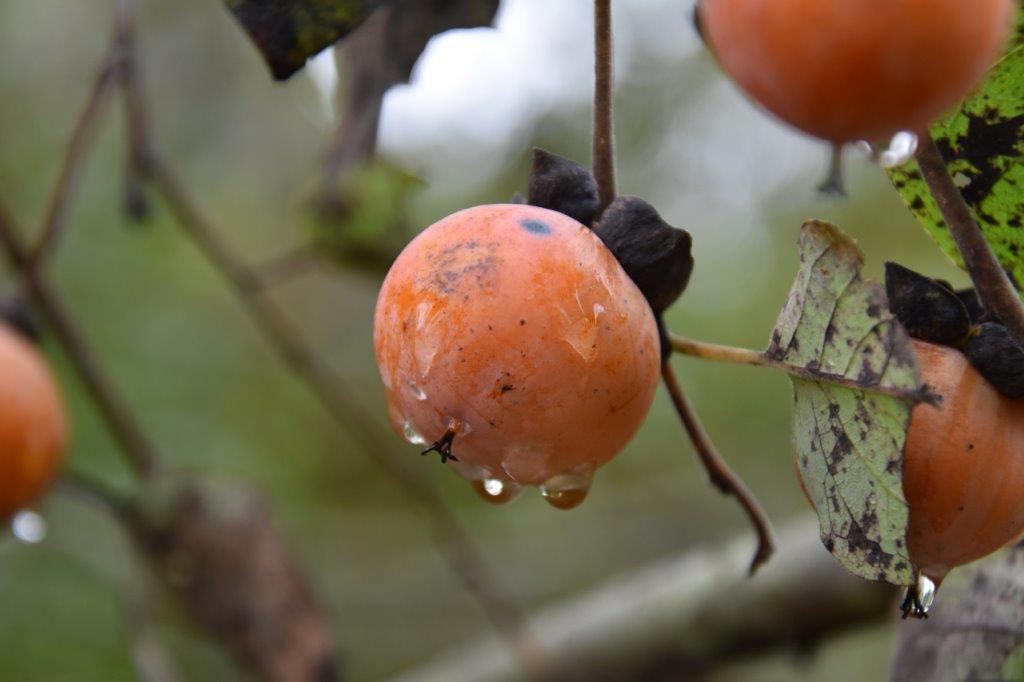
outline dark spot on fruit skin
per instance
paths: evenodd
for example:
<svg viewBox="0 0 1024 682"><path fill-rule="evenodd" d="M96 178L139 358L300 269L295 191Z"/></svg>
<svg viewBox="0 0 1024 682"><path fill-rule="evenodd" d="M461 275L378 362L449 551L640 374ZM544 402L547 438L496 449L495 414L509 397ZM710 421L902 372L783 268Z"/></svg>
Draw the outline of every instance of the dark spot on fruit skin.
<svg viewBox="0 0 1024 682"><path fill-rule="evenodd" d="M547 235L551 233L551 228L544 222L534 219L524 219L520 221L521 227L532 234L539 235Z"/></svg>
<svg viewBox="0 0 1024 682"><path fill-rule="evenodd" d="M826 538L824 542L825 548L831 553L834 549L834 540L831 538Z"/></svg>
<svg viewBox="0 0 1024 682"><path fill-rule="evenodd" d="M526 324L526 320L524 319L520 319L519 322L520 326L522 326Z"/></svg>
<svg viewBox="0 0 1024 682"><path fill-rule="evenodd" d="M508 384L505 384L501 386L500 392L503 394L511 391L514 390L514 387Z"/></svg>

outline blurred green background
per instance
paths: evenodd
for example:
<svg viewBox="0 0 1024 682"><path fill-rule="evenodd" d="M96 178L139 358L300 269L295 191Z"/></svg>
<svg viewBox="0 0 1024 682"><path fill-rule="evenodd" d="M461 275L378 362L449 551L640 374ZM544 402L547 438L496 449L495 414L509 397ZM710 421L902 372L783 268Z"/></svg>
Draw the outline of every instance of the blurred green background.
<svg viewBox="0 0 1024 682"><path fill-rule="evenodd" d="M229 293L159 204L148 223L133 225L121 213L123 114L114 101L68 218L69 231L49 269L110 373L177 468L251 483L265 495L280 528L330 613L352 679L377 679L413 666L449 645L486 631L486 621L438 557L422 511L357 448L278 361ZM832 219L859 240L874 276L887 258L961 284L964 280L916 226L879 169L850 153L848 201L824 201L813 192L827 165L827 149L791 133L756 111L722 78L692 33L689 2L661 0L616 1L619 54L618 120L621 192L642 195L694 236L697 265L689 291L668 315L671 329L695 338L762 348L796 270L796 232L805 217ZM140 44L156 139L230 243L254 262L303 243L306 213L331 127L322 90L306 72L283 85L273 83L252 46L216 0L142 3ZM387 100L381 144L387 160L426 182L411 201L412 223L422 227L460 207L504 200L525 186L529 147L534 144L585 162L589 154L589 1L506 0L498 16L498 28L438 38L422 60L411 84ZM750 532L736 505L709 486L662 392L636 441L600 472L587 502L569 514L553 510L533 491L506 508L488 507L458 478L426 459L422 469L487 553L511 591L529 607L543 606L649 562ZM167 647L186 680L240 680L234 666L168 603L147 600L138 562L120 531L99 511L57 491L39 507L49 524L48 539L34 547L0 538L0 680L133 680L132 639L140 632ZM110 3L63 0L3 0L0 11L0 194L24 227L37 228L70 128L109 42ZM790 462L788 378L765 371L676 360L678 370L717 444L765 504L777 524L806 511ZM372 359L371 319L378 279L328 265L284 287L276 294L383 422L383 394ZM876 680L886 676L893 632L888 625L836 639L810 661L785 655L724 669L714 680ZM47 347L68 398L76 435L67 465L127 489L132 484L116 451L59 351ZM420 457L398 440L380 445ZM464 46L479 58L453 59ZM6 292L14 285L5 270L0 281Z"/></svg>

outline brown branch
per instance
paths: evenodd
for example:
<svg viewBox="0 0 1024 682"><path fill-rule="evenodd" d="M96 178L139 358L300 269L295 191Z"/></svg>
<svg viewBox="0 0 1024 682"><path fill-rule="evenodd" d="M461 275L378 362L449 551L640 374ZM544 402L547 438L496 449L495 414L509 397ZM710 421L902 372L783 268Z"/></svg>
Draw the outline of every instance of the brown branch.
<svg viewBox="0 0 1024 682"><path fill-rule="evenodd" d="M443 501L411 467L409 463L381 444L394 437L382 429L374 415L367 411L345 384L322 360L277 304L261 292L258 278L247 266L238 260L186 194L177 178L158 156L154 155L151 162L152 181L183 229L217 270L227 279L239 300L281 359L310 390L322 405L355 440L360 450L378 464L403 486L426 510L433 524L438 544L448 564L466 589L474 596L493 625L508 638L528 670L540 669L539 655L522 628L522 616L517 606L498 589L495 576L473 541Z"/></svg>
<svg viewBox="0 0 1024 682"><path fill-rule="evenodd" d="M500 632L526 672L532 675L543 668L542 656L523 627L522 616L518 606L498 588L496 576L478 548L446 504L405 459L380 445L395 437L382 428L374 415L364 408L356 393L322 359L277 303L264 293L258 273L239 259L195 205L177 176L153 149L149 139L143 137L132 142L139 145L146 162L144 170L182 228L218 272L227 280L236 296L273 349L299 380L303 382L324 408L357 443L361 452L379 465L422 505L431 520L439 550L462 585L475 599L492 625ZM148 127L138 78L121 84L135 92L125 92L130 119L141 122L137 129L144 134ZM127 54L124 59L133 64L136 56Z"/></svg>
<svg viewBox="0 0 1024 682"><path fill-rule="evenodd" d="M261 288L267 290L284 284L308 272L322 263L322 258L318 250L313 245L302 245L253 267L254 274L258 281Z"/></svg>
<svg viewBox="0 0 1024 682"><path fill-rule="evenodd" d="M821 546L816 518L804 517L780 529L780 555L753 580L746 579L751 543L748 537L713 547L697 549L648 565L532 615L529 624L546 650L559 653L558 661L570 663L574 670L551 679L624 680L690 680L743 658L789 649L806 651L809 647L855 628L875 623L896 612L896 594L891 587L865 581L848 574ZM446 680L497 682L516 679L516 668L494 637L482 637L441 653L435 660L397 677L398 682Z"/></svg>
<svg viewBox="0 0 1024 682"><path fill-rule="evenodd" d="M44 220L35 244L31 248L27 260L29 269L36 269L55 245L63 228L65 215L73 197L80 171L89 152L94 138L95 124L110 93L118 67L118 54L116 48L108 54L92 83L86 98L85 104L73 126L70 138L48 203Z"/></svg>
<svg viewBox="0 0 1024 682"><path fill-rule="evenodd" d="M39 272L33 270L29 252L6 210L0 205L0 244L13 267L22 275L26 289L35 306L43 313L55 338L59 341L112 434L136 474L144 479L157 471L159 460L158 453L143 431L127 403L114 387L96 361L80 330L57 293L48 284Z"/></svg>
<svg viewBox="0 0 1024 682"><path fill-rule="evenodd" d="M916 157L922 174L945 220L948 229L955 241L980 299L986 310L996 316L1011 333L1019 345L1024 346L1024 303L985 238L967 203L951 177L940 151L932 138L926 133L921 136Z"/></svg>
<svg viewBox="0 0 1024 682"><path fill-rule="evenodd" d="M595 69L594 116L594 126L592 144L592 155L593 171L599 190L598 217L616 197L615 163L613 85L613 70L614 66L611 0L594 0Z"/></svg>
<svg viewBox="0 0 1024 682"><path fill-rule="evenodd" d="M775 541L769 519L757 500L738 476L721 457L699 420L692 406L681 389L670 363L666 360L663 364L662 375L674 406L709 476L710 480L722 493L736 497L754 527L758 537L758 547L748 571L752 574L771 557L775 550Z"/></svg>

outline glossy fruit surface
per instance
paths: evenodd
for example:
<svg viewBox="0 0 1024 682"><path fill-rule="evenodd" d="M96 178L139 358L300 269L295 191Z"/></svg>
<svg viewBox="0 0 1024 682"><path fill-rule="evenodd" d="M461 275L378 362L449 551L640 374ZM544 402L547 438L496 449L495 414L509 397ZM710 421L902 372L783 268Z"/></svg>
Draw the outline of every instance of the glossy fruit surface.
<svg viewBox="0 0 1024 682"><path fill-rule="evenodd" d="M44 360L32 345L5 324L0 324L0 520L7 519L19 510L33 503L48 487L57 473L66 443L67 431L64 413L57 387Z"/></svg>
<svg viewBox="0 0 1024 682"><path fill-rule="evenodd" d="M374 332L377 362L388 394L390 416L396 430L414 443L431 443L454 427L454 469L477 484L477 492L498 502L513 498L521 485L539 485L551 504L568 508L581 500L594 470L615 456L635 433L650 408L660 371L659 340L654 316L642 294L591 229L560 213L527 205L492 205L472 208L450 215L421 233L399 256L384 282L377 303Z"/></svg>
<svg viewBox="0 0 1024 682"><path fill-rule="evenodd" d="M969 94L997 58L1008 35L1016 5L1014 0L721 0L702 0L699 15L704 34L721 65L753 99L788 123L814 136L838 143L860 140L882 142L901 130L919 132Z"/></svg>
<svg viewBox="0 0 1024 682"><path fill-rule="evenodd" d="M940 407L921 404L914 409L904 453L904 491L910 510L907 544L912 562L937 583L954 567L982 558L1018 538L1024 530L1024 402L1004 397L985 381L958 350L917 341L913 342L925 381L944 398Z"/></svg>

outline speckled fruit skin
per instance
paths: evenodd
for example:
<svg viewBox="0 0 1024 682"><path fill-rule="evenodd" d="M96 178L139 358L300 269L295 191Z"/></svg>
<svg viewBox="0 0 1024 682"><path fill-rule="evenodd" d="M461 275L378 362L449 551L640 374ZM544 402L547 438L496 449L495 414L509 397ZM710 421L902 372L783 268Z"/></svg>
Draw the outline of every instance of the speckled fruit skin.
<svg viewBox="0 0 1024 682"><path fill-rule="evenodd" d="M67 428L60 396L46 363L37 351L15 331L0 322L0 520L4 520L32 503L49 487L59 469L67 438Z"/></svg>
<svg viewBox="0 0 1024 682"><path fill-rule="evenodd" d="M656 321L644 297L593 231L561 213L525 205L489 205L462 210L432 225L409 244L392 266L379 295L374 326L376 357L388 395L392 425L402 435L405 422L428 442L440 438L454 418L469 426L455 437L453 452L461 461L449 464L469 479L496 478L534 486L564 474L588 475L617 454L632 437L649 411L661 369Z"/></svg>
<svg viewBox="0 0 1024 682"><path fill-rule="evenodd" d="M919 132L969 94L995 60L1008 35L1016 5L1014 0L702 0L700 16L705 35L722 66L753 99L788 123L812 135L838 143L856 140L883 141L902 130Z"/></svg>
<svg viewBox="0 0 1024 682"><path fill-rule="evenodd" d="M939 408L922 403L914 409L904 453L904 492L910 508L907 542L912 563L938 583L950 569L984 557L1018 538L1024 530L1024 402L1003 397L974 369L960 351L915 340L914 344L925 381L944 398Z"/></svg>

